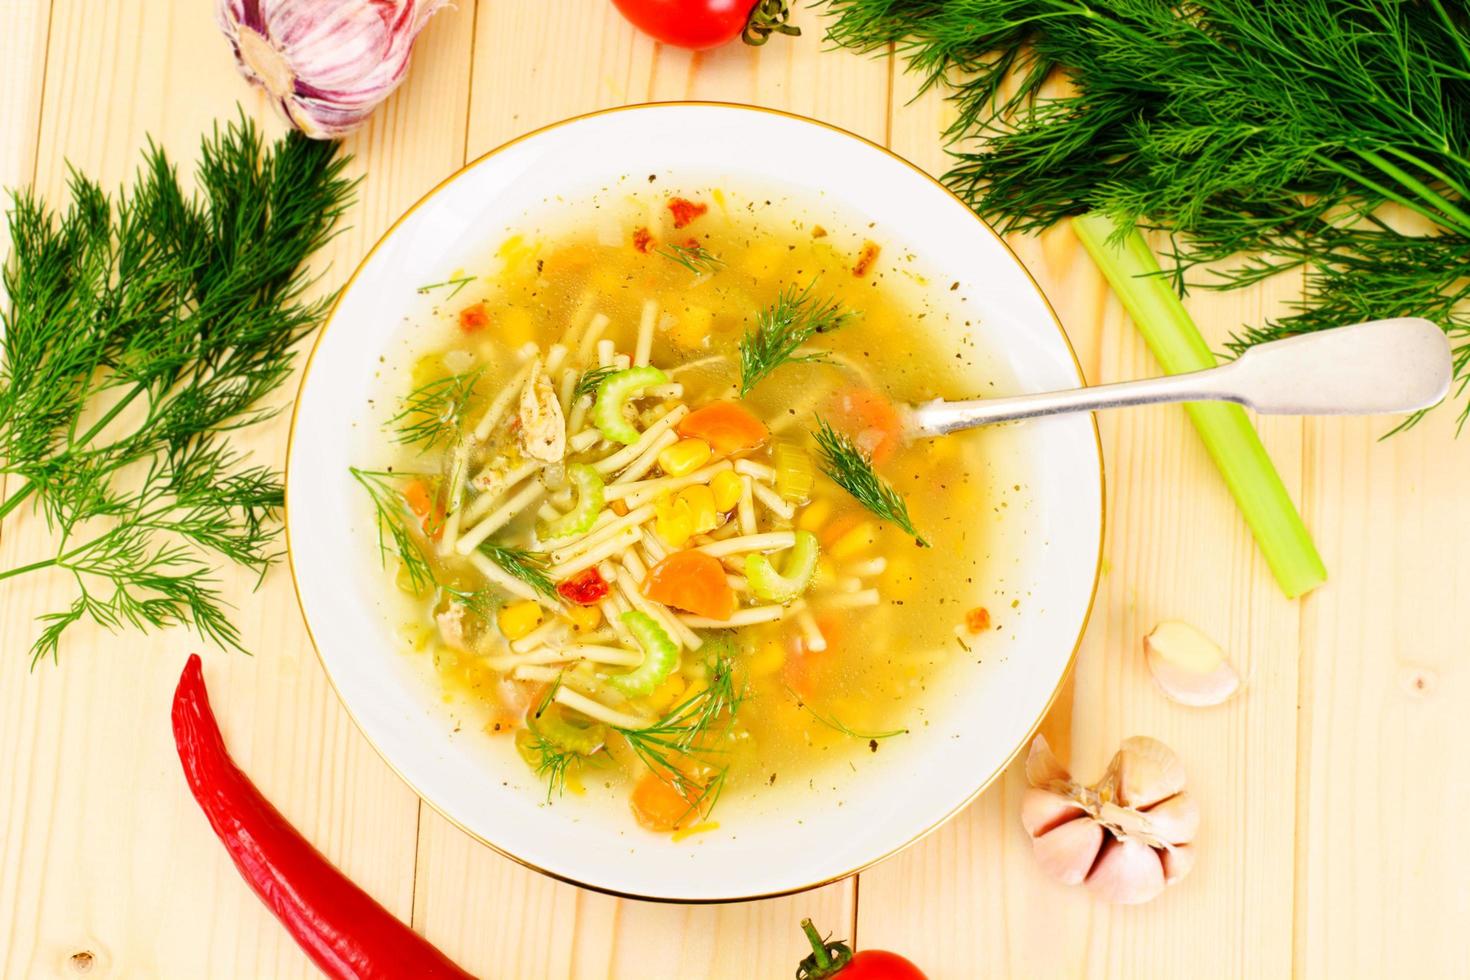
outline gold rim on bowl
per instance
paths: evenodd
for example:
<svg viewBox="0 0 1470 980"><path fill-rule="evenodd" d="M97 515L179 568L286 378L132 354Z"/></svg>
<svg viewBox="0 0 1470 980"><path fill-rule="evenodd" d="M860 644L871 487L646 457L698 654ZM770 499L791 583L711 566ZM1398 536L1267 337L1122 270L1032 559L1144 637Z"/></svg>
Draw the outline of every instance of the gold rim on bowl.
<svg viewBox="0 0 1470 980"><path fill-rule="evenodd" d="M1094 416L1091 420L1098 462L1099 514L1097 559L1090 596L1071 652L1050 697L1022 739L995 770L985 777L969 795L918 833L880 855L836 875L767 893L691 898L645 895L587 883L533 864L499 846L455 819L419 789L369 736L338 687L320 652L302 601L291 544L288 484L283 507L287 558L298 608L313 650L331 688L355 726L387 766L429 807L465 834L516 864L561 882L614 897L668 904L714 904L775 898L819 888L855 875L893 856L929 836L973 803L1009 766L1032 739L1057 700L1074 667L1095 603L1100 581L1105 528L1106 485L1100 433ZM1028 267L1002 237L943 183L889 148L836 125L779 109L718 101L680 100L615 106L575 115L528 131L465 163L433 186L389 226L365 254L342 287L312 345L303 369L297 398L293 401L288 436L285 471L288 482L299 404L322 339L335 322L339 304L369 261L388 238L422 206L464 173L513 146L545 132L587 119L620 112L668 106L707 107L764 113L816 126L853 139L893 159L945 193L971 216L999 244L1021 270L1041 300L1070 357L1079 378L1085 380L1076 352L1052 305Z"/></svg>

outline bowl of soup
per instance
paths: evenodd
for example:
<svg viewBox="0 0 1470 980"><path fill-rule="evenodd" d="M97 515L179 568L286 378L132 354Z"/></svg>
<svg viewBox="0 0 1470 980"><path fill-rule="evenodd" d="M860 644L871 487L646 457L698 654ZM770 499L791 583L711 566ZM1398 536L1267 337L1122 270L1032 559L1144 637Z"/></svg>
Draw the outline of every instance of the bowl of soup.
<svg viewBox="0 0 1470 980"><path fill-rule="evenodd" d="M350 278L310 357L293 419L286 488L289 555L304 616L329 679L365 736L422 798L475 838L529 867L596 890L666 901L728 901L787 893L838 879L901 849L955 814L997 776L1034 731L1070 668L1096 592L1104 487L1096 428L1088 416L1047 419L922 440L905 433L904 407L931 399L995 396L1083 384L1071 346L1038 287L1003 242L940 184L879 146L813 120L741 106L678 103L610 110L544 128L478 159L434 189L394 225Z"/></svg>

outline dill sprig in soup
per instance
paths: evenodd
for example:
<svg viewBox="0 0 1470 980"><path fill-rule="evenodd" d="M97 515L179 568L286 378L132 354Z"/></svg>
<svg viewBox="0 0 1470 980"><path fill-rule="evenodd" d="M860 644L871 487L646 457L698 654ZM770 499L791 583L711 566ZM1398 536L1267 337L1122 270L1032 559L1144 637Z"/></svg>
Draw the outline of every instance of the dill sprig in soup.
<svg viewBox="0 0 1470 980"><path fill-rule="evenodd" d="M497 248L486 276L460 270L421 288L435 309L406 341L413 355L370 467L353 471L374 511L384 563L421 618L422 640L447 684L484 707L490 734L507 734L552 801L592 780L622 788L643 827L682 834L712 827L711 812L722 795L812 771L843 748L866 753L922 723L921 688L944 661L971 651L980 546L971 531L983 499L978 440L960 436L914 445L903 440L899 402L955 393L954 357L914 324L930 314L901 297L897 279L926 286L876 242L800 221L774 222L757 203L719 192L671 197L649 190L596 210L596 220L559 234L512 235Z"/></svg>

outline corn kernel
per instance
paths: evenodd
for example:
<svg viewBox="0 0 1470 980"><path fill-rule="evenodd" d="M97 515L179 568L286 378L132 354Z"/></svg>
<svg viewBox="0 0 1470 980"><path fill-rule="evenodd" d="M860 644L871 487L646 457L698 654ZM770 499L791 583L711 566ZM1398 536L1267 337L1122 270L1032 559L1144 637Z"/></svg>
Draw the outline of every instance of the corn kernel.
<svg viewBox="0 0 1470 980"><path fill-rule="evenodd" d="M832 506L830 498L821 497L814 500L803 509L797 517L796 525L800 529L814 533L821 528L831 514Z"/></svg>
<svg viewBox="0 0 1470 980"><path fill-rule="evenodd" d="M703 533L714 529L720 522L719 514L716 509L713 491L707 485L695 485L687 488L679 493L678 498L688 506L692 519L694 533Z"/></svg>
<svg viewBox="0 0 1470 980"><path fill-rule="evenodd" d="M853 558L870 548L876 541L877 527L870 521L862 521L844 534L830 547L829 554L834 560L841 561Z"/></svg>
<svg viewBox="0 0 1470 980"><path fill-rule="evenodd" d="M662 712L672 706L685 689L686 683L681 675L674 673L667 678L646 697L647 704L656 711Z"/></svg>
<svg viewBox="0 0 1470 980"><path fill-rule="evenodd" d="M712 492L715 509L722 513L729 512L737 506L743 489L743 483L739 476L731 470L724 470L713 477L709 486Z"/></svg>
<svg viewBox="0 0 1470 980"><path fill-rule="evenodd" d="M699 306L691 306L683 312L667 330L666 335L672 344L686 351L698 349L706 345L713 329L713 312L707 308Z"/></svg>
<svg viewBox="0 0 1470 980"><path fill-rule="evenodd" d="M783 666L786 656L786 649L780 640L773 638L763 642L747 660L747 669L752 677L761 677L773 674Z"/></svg>
<svg viewBox="0 0 1470 980"><path fill-rule="evenodd" d="M671 476L682 476L694 471L708 462L712 454L710 444L698 439L682 439L661 451L658 456L658 462L663 472Z"/></svg>
<svg viewBox="0 0 1470 980"><path fill-rule="evenodd" d="M675 498L666 493L658 498L655 503L656 511L655 530L661 540L671 548L678 549L694 534L694 522L692 513L687 501Z"/></svg>
<svg viewBox="0 0 1470 980"><path fill-rule="evenodd" d="M528 600L507 604L499 612L497 622L501 633L509 640L517 640L528 634L540 624L542 617L542 610L538 603Z"/></svg>
<svg viewBox="0 0 1470 980"><path fill-rule="evenodd" d="M597 605L585 606L573 604L565 610L565 615L576 631L587 632L595 629L602 622L602 611Z"/></svg>

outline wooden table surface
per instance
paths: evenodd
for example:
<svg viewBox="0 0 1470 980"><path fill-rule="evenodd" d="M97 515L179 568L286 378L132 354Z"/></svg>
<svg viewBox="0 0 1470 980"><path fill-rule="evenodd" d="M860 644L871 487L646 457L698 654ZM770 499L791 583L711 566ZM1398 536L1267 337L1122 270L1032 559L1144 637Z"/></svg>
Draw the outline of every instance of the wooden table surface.
<svg viewBox="0 0 1470 980"><path fill-rule="evenodd" d="M1205 818L1193 876L1145 908L1108 908L1039 876L1018 821L1018 766L939 833L858 877L784 900L716 907L650 905L587 893L520 868L452 828L393 775L347 718L310 650L283 567L256 593L232 578L246 643L256 656L208 652L206 669L230 746L264 791L344 871L466 967L486 977L788 977L803 948L797 921L807 915L864 945L904 949L935 977L1470 976L1470 752L1470 682L1463 619L1469 611L1470 443L1454 440L1451 411L1384 443L1385 420L1264 421L1261 431L1329 566L1331 582L1301 602L1284 600L1180 409L1117 412L1100 419L1109 481L1105 577L1074 675L1043 729L1082 775L1095 775L1123 736L1153 734L1181 752ZM168 700L192 637L76 632L56 664L27 665L35 617L65 596L65 581L26 575L0 590L0 977L298 977L315 970L241 881L187 793L168 732ZM604 0L460 0L424 33L407 83L347 145L364 180L349 231L330 248L328 279L338 283L397 214L462 163L531 128L594 108L651 100L715 99L775 106L844 126L940 173L946 108L888 61L824 49L816 16L802 10L803 39L691 56L638 36ZM0 0L0 182L33 183L59 202L69 161L113 186L132 172L148 133L188 166L202 132L236 105L278 131L265 101L240 80L204 0ZM1071 233L1013 242L1057 308L1092 383L1146 376L1158 369ZM1248 678L1244 695L1216 710L1186 710L1163 699L1148 680L1139 638L1161 618L1184 618L1217 637ZM1213 341L1291 300L1301 282L1292 277L1246 293L1191 295L1188 305ZM42 556L48 539L36 516L19 512L0 526L0 568ZM261 459L282 462L284 423L249 436Z"/></svg>

